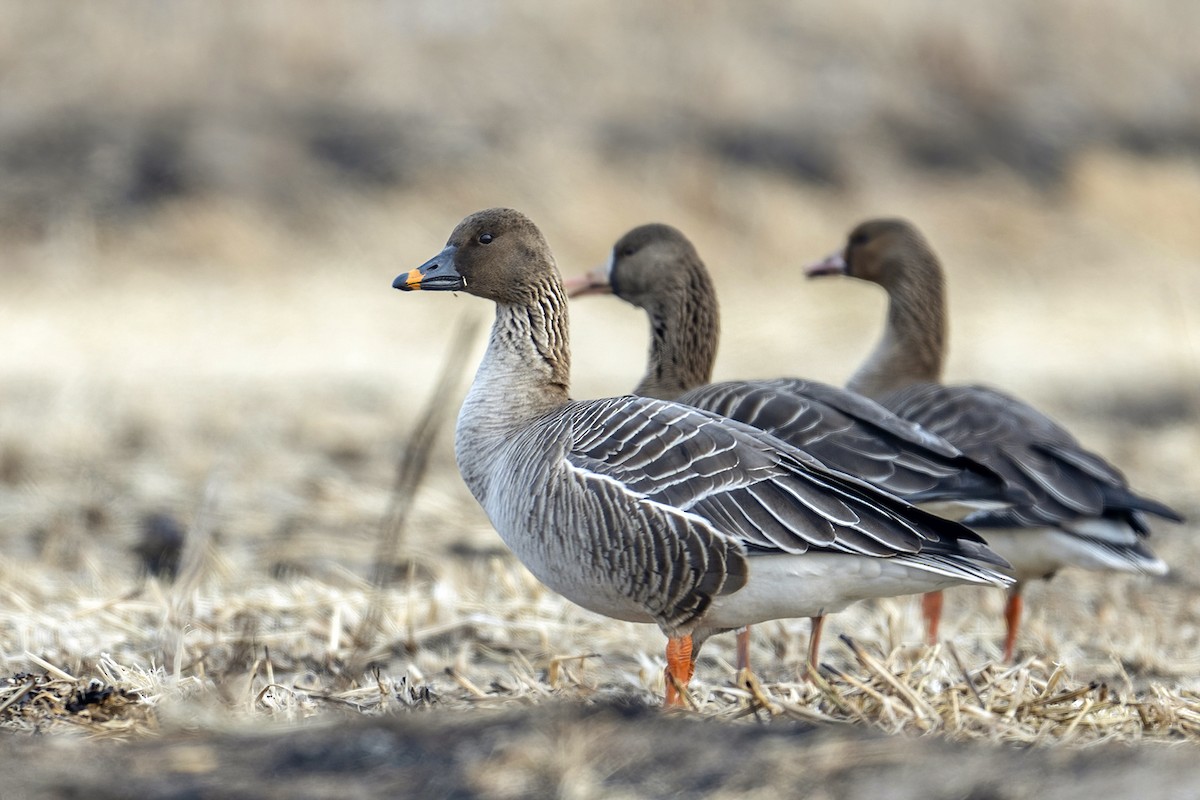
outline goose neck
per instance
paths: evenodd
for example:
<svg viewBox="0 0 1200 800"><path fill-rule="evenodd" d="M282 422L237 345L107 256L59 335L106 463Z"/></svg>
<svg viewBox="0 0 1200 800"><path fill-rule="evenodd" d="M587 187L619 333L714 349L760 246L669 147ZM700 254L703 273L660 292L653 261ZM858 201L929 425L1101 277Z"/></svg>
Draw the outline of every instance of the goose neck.
<svg viewBox="0 0 1200 800"><path fill-rule="evenodd" d="M497 303L496 315L485 354L460 411L456 431L456 456L464 477L477 498L484 489L482 476L488 472L497 450L537 418L569 402L569 380L570 364L565 295L559 286L539 293L534 302L512 305Z"/></svg>
<svg viewBox="0 0 1200 800"><path fill-rule="evenodd" d="M946 348L947 324L945 312L944 281L940 268L934 263L919 263L918 268L906 270L902 281L888 287L889 304L886 325L881 338L871 355L849 382L849 388L869 397L877 398L916 383L937 382L941 380Z"/></svg>
<svg viewBox="0 0 1200 800"><path fill-rule="evenodd" d="M719 312L711 285L704 281L702 285L690 286L663 299L647 309L650 325L650 345L647 371L634 391L638 395L672 400L692 389L710 383L719 339Z"/></svg>

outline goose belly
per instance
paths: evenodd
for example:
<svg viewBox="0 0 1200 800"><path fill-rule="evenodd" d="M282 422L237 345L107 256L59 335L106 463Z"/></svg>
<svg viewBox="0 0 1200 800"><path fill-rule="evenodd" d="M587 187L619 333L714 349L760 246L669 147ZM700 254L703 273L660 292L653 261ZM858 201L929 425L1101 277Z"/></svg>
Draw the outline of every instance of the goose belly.
<svg viewBox="0 0 1200 800"><path fill-rule="evenodd" d="M817 616L839 611L854 602L865 599L921 593L963 584L964 580L939 574L891 559L843 554L812 553L796 555L773 555L752 558L748 585L734 594L715 598L703 621L705 628L734 628L776 619Z"/></svg>
<svg viewBox="0 0 1200 800"><path fill-rule="evenodd" d="M1113 540L1116 550L1055 528L1022 528L1009 530L984 529L979 531L989 546L1013 566L1013 572L1018 581L1024 581L1047 578L1066 566L1095 571L1116 571L1164 574L1167 565L1155 558L1147 558L1132 552L1121 553L1118 541ZM1128 530L1128 537L1133 540L1134 534Z"/></svg>

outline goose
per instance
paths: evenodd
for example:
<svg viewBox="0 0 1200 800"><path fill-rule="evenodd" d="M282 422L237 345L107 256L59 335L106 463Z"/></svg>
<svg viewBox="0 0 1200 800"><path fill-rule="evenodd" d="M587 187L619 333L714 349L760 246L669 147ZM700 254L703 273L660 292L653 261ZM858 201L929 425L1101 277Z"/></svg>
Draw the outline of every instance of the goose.
<svg viewBox="0 0 1200 800"><path fill-rule="evenodd" d="M849 390L799 378L710 383L719 339L719 307L711 276L691 241L674 226L654 222L633 228L616 241L606 262L586 273L563 281L570 298L610 293L647 312L651 337L647 367L633 394L676 401L725 416L764 430L808 453L829 468L856 476L880 489L943 515L962 514L1030 498L1022 491L1005 483L996 473L963 455L956 447L911 422L899 418L875 402ZM808 665L816 665L824 617L812 619ZM738 669L748 669L748 635L742 630L738 643Z"/></svg>
<svg viewBox="0 0 1200 800"><path fill-rule="evenodd" d="M865 598L926 591L960 584L1009 585L1003 562L970 530L920 510L851 478L827 470L811 457L754 428L676 403L635 395L574 402L569 395L570 363L567 299L555 260L539 228L518 210L495 208L473 213L457 224L440 253L392 281L396 289L461 292L494 301L495 316L485 354L459 412L454 451L462 478L509 549L544 585L581 607L615 619L657 624L666 637L665 705L681 705L694 668L693 636L709 629L734 629L771 619L817 615Z"/></svg>
<svg viewBox="0 0 1200 800"><path fill-rule="evenodd" d="M1122 472L1099 455L1084 448L1070 432L1039 410L1007 393L982 385L950 386L941 384L946 345L945 281L941 263L926 239L910 222L900 219L873 219L855 226L842 249L805 269L809 277L843 275L878 284L887 292L889 303L885 328L879 343L847 383L849 388L878 400L885 407L943 437L1029 494L1032 500L1003 509L975 512L962 521L984 533L987 543L1013 565L1016 581L1010 589L1005 611L1004 659L1011 662L1023 608L1022 591L1029 580L1048 579L1064 567L1161 575L1169 568L1145 543L1150 533L1146 513L1179 523L1183 516L1164 504L1133 492Z"/></svg>

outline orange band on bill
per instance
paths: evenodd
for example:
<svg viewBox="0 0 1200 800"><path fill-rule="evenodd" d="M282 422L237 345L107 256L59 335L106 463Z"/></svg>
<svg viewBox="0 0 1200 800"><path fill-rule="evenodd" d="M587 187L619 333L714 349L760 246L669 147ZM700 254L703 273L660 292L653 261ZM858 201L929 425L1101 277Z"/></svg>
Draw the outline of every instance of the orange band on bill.
<svg viewBox="0 0 1200 800"><path fill-rule="evenodd" d="M420 290L420 287L422 276L419 269L413 268L407 275L405 281L406 287L412 290Z"/></svg>

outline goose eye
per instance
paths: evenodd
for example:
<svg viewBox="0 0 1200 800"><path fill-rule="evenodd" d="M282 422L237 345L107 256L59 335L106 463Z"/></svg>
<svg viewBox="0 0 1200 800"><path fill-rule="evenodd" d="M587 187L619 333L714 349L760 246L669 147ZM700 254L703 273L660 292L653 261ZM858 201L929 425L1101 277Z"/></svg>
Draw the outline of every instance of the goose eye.
<svg viewBox="0 0 1200 800"><path fill-rule="evenodd" d="M478 239L479 243L484 244L488 244L492 242L494 238L492 234L488 233L484 233L479 235Z"/></svg>
<svg viewBox="0 0 1200 800"><path fill-rule="evenodd" d="M622 257L628 257L632 256L635 252L635 248L632 246L627 246L621 250L620 255Z"/></svg>
<svg viewBox="0 0 1200 800"><path fill-rule="evenodd" d="M863 233L859 233L854 235L850 238L849 243L852 246L860 246L866 244L869 238L867 234Z"/></svg>

